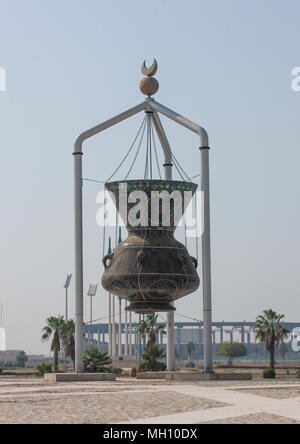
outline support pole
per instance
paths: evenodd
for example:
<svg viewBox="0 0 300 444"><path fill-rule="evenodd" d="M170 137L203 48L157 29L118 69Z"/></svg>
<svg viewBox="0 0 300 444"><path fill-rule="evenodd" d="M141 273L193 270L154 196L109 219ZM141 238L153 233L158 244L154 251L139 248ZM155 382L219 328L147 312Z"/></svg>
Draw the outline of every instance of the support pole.
<svg viewBox="0 0 300 444"><path fill-rule="evenodd" d="M204 230L202 236L202 268L203 290L203 312L204 334L204 370L207 374L213 372L212 347L212 313L211 290L211 262L210 239L210 206L209 183L209 147L200 147L201 161L200 169L202 184L202 191L204 194Z"/></svg>
<svg viewBox="0 0 300 444"><path fill-rule="evenodd" d="M125 300L125 350L124 354L126 358L128 355L128 313L126 309L128 303Z"/></svg>
<svg viewBox="0 0 300 444"><path fill-rule="evenodd" d="M92 313L93 309L92 298L92 296L90 296L90 325L92 326L93 317Z"/></svg>
<svg viewBox="0 0 300 444"><path fill-rule="evenodd" d="M112 354L112 328L111 311L111 302L112 296L109 292L109 315L108 332L108 353L110 357Z"/></svg>
<svg viewBox="0 0 300 444"><path fill-rule="evenodd" d="M118 355L119 357L122 356L122 300L123 299L119 298L119 317L118 334Z"/></svg>
<svg viewBox="0 0 300 444"><path fill-rule="evenodd" d="M68 318L68 288L66 288L66 294L65 309L65 319L67 322Z"/></svg>
<svg viewBox="0 0 300 444"><path fill-rule="evenodd" d="M223 328L221 325L220 330L220 343L222 344L224 341L224 335Z"/></svg>
<svg viewBox="0 0 300 444"><path fill-rule="evenodd" d="M83 326L83 254L82 231L82 151L78 152L74 151L74 197L75 203L74 207L75 229L75 344L76 348L75 357L75 370L77 374L83 372L83 339L84 335Z"/></svg>
<svg viewBox="0 0 300 444"><path fill-rule="evenodd" d="M153 113L153 117L152 117L154 125L164 152L164 172L165 180L172 180L172 161L171 148L164 130L159 117L157 113ZM172 372L175 368L174 355L175 340L174 342L174 312L168 312L167 315L167 369Z"/></svg>
<svg viewBox="0 0 300 444"><path fill-rule="evenodd" d="M241 343L244 344L245 344L245 328L243 327L241 327Z"/></svg>
<svg viewBox="0 0 300 444"><path fill-rule="evenodd" d="M116 329L115 310L115 295L112 295L112 356L115 357L116 355Z"/></svg>
<svg viewBox="0 0 300 444"><path fill-rule="evenodd" d="M130 310L129 315L129 356L132 356L132 313Z"/></svg>

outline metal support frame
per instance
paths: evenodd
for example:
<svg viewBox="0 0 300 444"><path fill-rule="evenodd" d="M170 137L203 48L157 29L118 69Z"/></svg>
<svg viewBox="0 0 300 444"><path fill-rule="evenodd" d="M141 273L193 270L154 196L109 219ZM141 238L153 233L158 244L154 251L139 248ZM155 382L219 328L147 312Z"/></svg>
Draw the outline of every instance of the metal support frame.
<svg viewBox="0 0 300 444"><path fill-rule="evenodd" d="M210 234L209 181L209 149L208 136L205 129L189 120L177 113L156 102L153 98L147 98L145 101L130 109L96 126L81 133L76 139L74 145L74 196L75 242L75 341L76 348L75 359L75 371L78 373L83 372L83 233L82 210L82 158L83 152L82 147L84 141L109 128L129 118L142 111L154 112L152 117L161 142L164 137L164 132L157 113L160 113L197 134L200 139L201 165L202 189L204 192L204 232L202 236L202 267L203 289L203 310L204 332L204 369L207 373L212 371L212 332L211 281ZM163 149L167 145L162 143Z"/></svg>

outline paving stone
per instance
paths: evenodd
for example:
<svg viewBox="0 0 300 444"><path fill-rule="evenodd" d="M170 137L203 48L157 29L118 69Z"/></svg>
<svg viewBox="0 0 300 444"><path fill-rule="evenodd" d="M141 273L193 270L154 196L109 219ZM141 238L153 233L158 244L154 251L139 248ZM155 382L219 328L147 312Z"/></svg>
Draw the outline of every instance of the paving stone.
<svg viewBox="0 0 300 444"><path fill-rule="evenodd" d="M240 389L235 391L238 391L255 395L277 399L287 399L291 398L298 397L300 398L300 387L298 388L293 387L289 388L261 388L257 389L253 388L254 389Z"/></svg>
<svg viewBox="0 0 300 444"><path fill-rule="evenodd" d="M174 392L132 393L125 393L121 392L113 394L95 392L91 395L69 396L65 393L54 399L49 395L29 396L9 396L5 399L0 399L0 423L105 423L113 423L123 421L132 420L136 418L147 417L205 409L225 406L226 404L191 396L185 396Z"/></svg>
<svg viewBox="0 0 300 444"><path fill-rule="evenodd" d="M260 413L258 414L253 414L242 416L227 418L221 420L215 421L208 421L199 424L300 424L300 422L292 419L266 413Z"/></svg>
<svg viewBox="0 0 300 444"><path fill-rule="evenodd" d="M156 380L158 381L137 380L130 378L119 378L114 382L60 382L55 384L47 383L39 379L17 379L8 381L0 378L0 423L34 423L109 423L128 422L155 423L161 417L160 423L170 421L174 423L229 423L296 424L300 423L299 401L300 395L300 380L284 379L266 380L259 378L249 381L191 381L187 382ZM256 402L253 396L261 396L261 402Z"/></svg>

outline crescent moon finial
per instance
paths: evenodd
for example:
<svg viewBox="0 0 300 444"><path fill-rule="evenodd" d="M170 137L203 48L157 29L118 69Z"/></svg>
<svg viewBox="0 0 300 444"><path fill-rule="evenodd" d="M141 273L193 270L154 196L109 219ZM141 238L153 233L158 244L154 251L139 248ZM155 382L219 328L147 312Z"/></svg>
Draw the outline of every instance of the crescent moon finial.
<svg viewBox="0 0 300 444"><path fill-rule="evenodd" d="M150 68L147 68L146 65L146 61L143 62L141 69L142 74L150 77L155 75L156 71L157 73L158 65L156 60L155 57L153 63Z"/></svg>

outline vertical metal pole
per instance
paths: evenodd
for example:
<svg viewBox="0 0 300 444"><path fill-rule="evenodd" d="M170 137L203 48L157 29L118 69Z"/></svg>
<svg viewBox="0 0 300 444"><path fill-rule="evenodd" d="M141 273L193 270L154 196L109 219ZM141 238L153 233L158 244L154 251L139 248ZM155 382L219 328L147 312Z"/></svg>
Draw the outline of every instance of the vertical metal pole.
<svg viewBox="0 0 300 444"><path fill-rule="evenodd" d="M157 113L153 113L152 117L154 125L164 152L164 174L165 180L172 180L172 158L171 149L166 135L164 129L162 125L159 117ZM167 369L171 371L175 369L174 354L174 312L168 312L167 315Z"/></svg>
<svg viewBox="0 0 300 444"><path fill-rule="evenodd" d="M128 312L126 310L127 305L127 301L125 301L125 350L124 354L127 358L128 354Z"/></svg>
<svg viewBox="0 0 300 444"><path fill-rule="evenodd" d="M251 339L250 332L247 332L247 344L251 344Z"/></svg>
<svg viewBox="0 0 300 444"><path fill-rule="evenodd" d="M145 353L146 345L146 336L144 336L143 341L143 345L142 350L143 354ZM143 321L145 321L145 314L143 314L142 317Z"/></svg>
<svg viewBox="0 0 300 444"><path fill-rule="evenodd" d="M174 349L175 345L174 340L174 312L168 312L167 315L167 370L171 371L175 370L174 353ZM164 163L165 179L168 180L172 180L172 162L171 151L168 153L165 152L165 165Z"/></svg>
<svg viewBox="0 0 300 444"><path fill-rule="evenodd" d="M66 295L65 310L65 319L67 322L68 318L68 288L66 288Z"/></svg>
<svg viewBox="0 0 300 444"><path fill-rule="evenodd" d="M119 298L119 320L118 337L118 355L121 356L122 356L122 316L121 309L122 311L122 306L121 304L122 300L123 299Z"/></svg>
<svg viewBox="0 0 300 444"><path fill-rule="evenodd" d="M244 344L245 342L245 328L243 327L241 327L241 343Z"/></svg>
<svg viewBox="0 0 300 444"><path fill-rule="evenodd" d="M214 331L212 331L212 339L214 345L216 342L216 332Z"/></svg>
<svg viewBox="0 0 300 444"><path fill-rule="evenodd" d="M138 330L137 330L138 346L138 361L140 364L141 360L141 340L140 336L138 332ZM141 321L141 314L140 313L138 318L139 320L139 324Z"/></svg>
<svg viewBox="0 0 300 444"><path fill-rule="evenodd" d="M132 312L130 312L129 315L129 356L132 356Z"/></svg>
<svg viewBox="0 0 300 444"><path fill-rule="evenodd" d="M84 333L83 328L83 258L82 235L82 152L74 152L74 214L75 228L74 232L75 236L75 342L76 346L75 361L75 372L79 373L83 372L83 337Z"/></svg>
<svg viewBox="0 0 300 444"><path fill-rule="evenodd" d="M90 325L92 326L93 317L92 314L92 295L90 298Z"/></svg>
<svg viewBox="0 0 300 444"><path fill-rule="evenodd" d="M115 313L115 295L112 295L112 311L113 315L112 326L112 356L115 357L116 355L116 330Z"/></svg>
<svg viewBox="0 0 300 444"><path fill-rule="evenodd" d="M212 313L211 290L211 262L210 239L210 206L209 183L209 147L202 147L200 150L201 157L200 170L202 182L202 191L204 194L204 231L202 235L202 267L203 289L203 311L204 333L204 370L207 374L213 372L212 347Z"/></svg>
<svg viewBox="0 0 300 444"><path fill-rule="evenodd" d="M111 313L111 294L109 294L109 315L108 332L108 352L111 357L112 354L112 330Z"/></svg>

